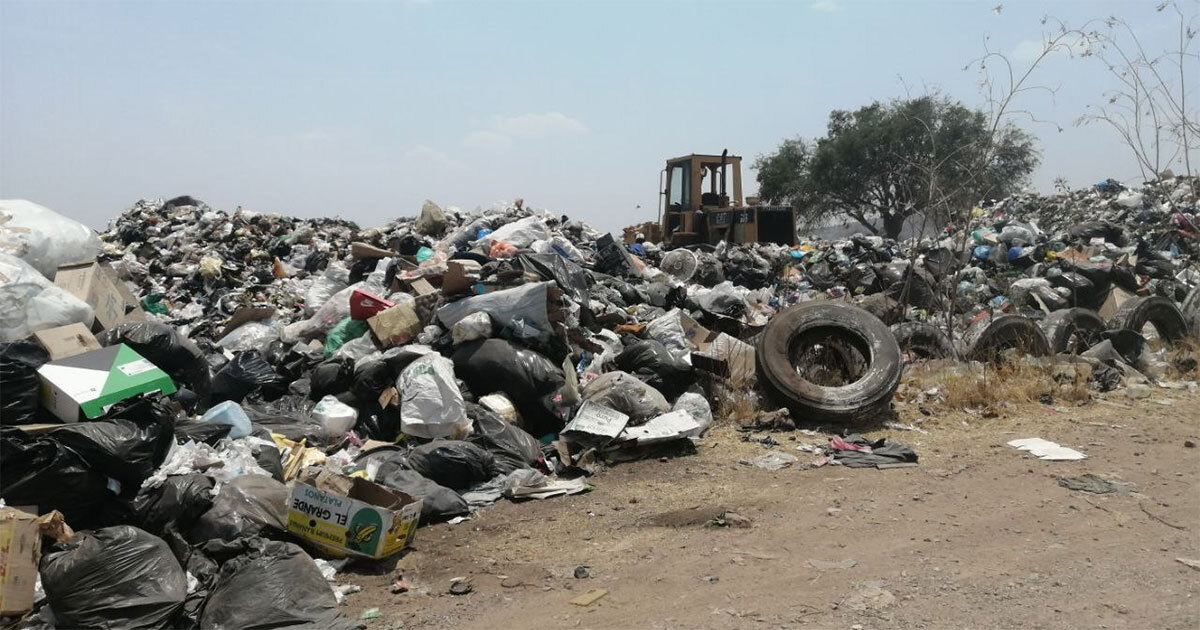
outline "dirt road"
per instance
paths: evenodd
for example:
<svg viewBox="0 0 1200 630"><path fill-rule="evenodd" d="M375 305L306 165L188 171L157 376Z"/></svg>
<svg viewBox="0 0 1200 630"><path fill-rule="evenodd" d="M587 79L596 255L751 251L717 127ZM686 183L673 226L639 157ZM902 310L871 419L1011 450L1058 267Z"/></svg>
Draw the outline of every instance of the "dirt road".
<svg viewBox="0 0 1200 630"><path fill-rule="evenodd" d="M347 614L378 606L383 616L368 623L370 628L947 628L1197 628L1200 621L1200 571L1175 559L1200 559L1200 448L1185 446L1185 441L1200 441L1200 394L1157 389L1149 399L1134 402L1115 392L1108 401L1062 411L1034 404L989 420L961 413L929 419L929 434L887 430L877 431L914 446L920 456L920 467L888 470L807 467L816 456L796 450L797 443L823 440L797 432L772 434L781 449L801 457L793 467L773 472L738 463L767 451L728 426L714 429L693 456L623 464L596 474L592 493L523 504L502 502L457 525L440 524L420 529L415 549L399 560L394 571L373 575L347 571L338 582L361 584L365 591L348 597ZM1042 437L1085 452L1089 458L1074 462L1043 462L1004 444L1023 437ZM1092 494L1060 487L1057 479L1085 472L1129 484L1126 492ZM704 523L727 509L750 519L750 528L716 527ZM456 576L469 580L474 591L457 597L446 592ZM608 592L588 607L570 603L593 588ZM403 574L414 590L393 595L388 588L396 574ZM590 577L573 576L582 564Z"/></svg>

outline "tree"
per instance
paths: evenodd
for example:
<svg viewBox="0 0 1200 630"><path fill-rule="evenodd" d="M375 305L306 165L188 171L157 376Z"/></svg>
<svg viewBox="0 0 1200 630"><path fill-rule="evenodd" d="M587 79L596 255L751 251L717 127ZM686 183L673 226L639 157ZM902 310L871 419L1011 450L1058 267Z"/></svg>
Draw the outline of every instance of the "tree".
<svg viewBox="0 0 1200 630"><path fill-rule="evenodd" d="M1013 125L996 126L982 113L937 94L883 103L877 102L854 111L835 111L830 114L826 136L807 143L800 138L785 140L774 153L759 157L755 163L761 198L768 203L792 204L811 225L831 218L850 217L874 233L897 239L907 218L920 214L945 224L944 207L969 206L981 198L1005 195L1019 188L1039 161L1031 136ZM939 192L936 205L929 191L935 187Z"/></svg>

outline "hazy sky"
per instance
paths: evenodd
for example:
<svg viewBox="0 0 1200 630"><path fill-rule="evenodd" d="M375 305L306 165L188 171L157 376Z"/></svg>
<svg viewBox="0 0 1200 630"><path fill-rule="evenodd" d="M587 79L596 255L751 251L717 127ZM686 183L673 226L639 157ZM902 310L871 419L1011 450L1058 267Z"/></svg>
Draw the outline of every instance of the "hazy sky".
<svg viewBox="0 0 1200 630"><path fill-rule="evenodd" d="M1149 1L1002 2L948 1L642 2L462 2L446 0L415 2L72 2L0 0L0 198L28 198L98 227L139 198L190 194L220 209L243 208L304 216L339 215L369 226L418 211L424 198L468 208L514 197L612 230L656 216L658 173L668 156L729 150L750 160L790 135L820 135L830 112L937 87L971 106L982 105L974 74L961 68L989 44L1021 64L1039 49L1047 12L1074 24L1111 14L1123 16L1154 39L1166 22ZM1063 58L1045 65L1037 82L1060 88L1055 100L1035 95L1022 104L1065 128L1029 126L1040 138L1044 161L1033 182L1045 190L1058 175L1079 187L1108 177L1137 180L1135 165L1109 130L1071 125L1110 82L1095 62ZM755 189L752 172L746 172L747 194Z"/></svg>

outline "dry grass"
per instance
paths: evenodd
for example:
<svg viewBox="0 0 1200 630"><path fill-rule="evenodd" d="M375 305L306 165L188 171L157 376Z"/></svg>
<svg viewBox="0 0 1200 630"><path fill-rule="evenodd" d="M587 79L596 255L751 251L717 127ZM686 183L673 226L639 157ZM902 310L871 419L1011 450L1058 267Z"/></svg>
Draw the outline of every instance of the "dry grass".
<svg viewBox="0 0 1200 630"><path fill-rule="evenodd" d="M1166 354L1166 360L1169 366L1167 373L1169 378L1177 380L1195 380L1200 378L1200 330L1189 337L1175 344Z"/></svg>
<svg viewBox="0 0 1200 630"><path fill-rule="evenodd" d="M1051 401L1055 404L1075 404L1092 400L1092 390L1088 383L1089 370L1084 366L1074 375L1057 372L1053 364L1043 365L1019 362L992 366L972 366L965 364L935 365L915 370L908 380L909 390L922 391L937 387L942 395L936 399L927 401L927 406L934 407L940 406L955 409L988 409L1004 404L1025 404Z"/></svg>

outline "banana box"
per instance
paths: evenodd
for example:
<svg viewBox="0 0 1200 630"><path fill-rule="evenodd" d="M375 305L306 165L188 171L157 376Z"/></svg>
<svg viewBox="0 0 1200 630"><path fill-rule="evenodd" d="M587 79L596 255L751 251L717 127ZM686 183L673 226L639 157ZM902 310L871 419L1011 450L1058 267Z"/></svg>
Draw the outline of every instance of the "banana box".
<svg viewBox="0 0 1200 630"><path fill-rule="evenodd" d="M351 555L373 558L382 558L395 554L411 543L415 536L422 507L422 500L359 477L350 477L322 471L299 478L293 485L288 508L288 531L329 555L340 557Z"/></svg>

